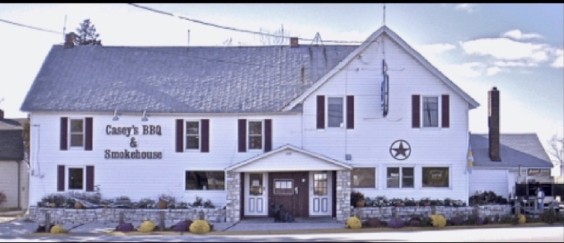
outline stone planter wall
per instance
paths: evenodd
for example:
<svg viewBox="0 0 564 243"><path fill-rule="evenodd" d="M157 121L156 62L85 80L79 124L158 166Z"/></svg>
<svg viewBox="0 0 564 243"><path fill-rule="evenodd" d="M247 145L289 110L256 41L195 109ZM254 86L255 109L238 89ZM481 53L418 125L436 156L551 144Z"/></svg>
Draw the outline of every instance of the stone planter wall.
<svg viewBox="0 0 564 243"><path fill-rule="evenodd" d="M351 216L356 215L362 220L365 220L372 217L378 218L386 221L392 218L393 211L396 210L397 214L401 219L406 221L409 220L412 215L425 216L431 215L433 208L432 206L423 206L419 207L413 206L404 206L400 207L368 207L354 208L351 212ZM487 205L485 206L477 206L478 214L482 217L493 217L497 215L501 216L511 214L511 205ZM456 215L463 215L467 217L473 213L474 207L461 207L439 206L434 207L436 213L444 215L447 220Z"/></svg>
<svg viewBox="0 0 564 243"><path fill-rule="evenodd" d="M143 221L148 219L158 224L161 212L163 212L165 217L165 225L172 225L179 221L188 219L191 220L199 219L200 215L210 222L225 222L226 217L226 213L225 209L219 208L210 209L206 208L174 209L131 209L111 208L89 209L53 208L47 208L31 206L27 217L34 222L42 223L45 219L45 213L49 213L51 222L58 223L67 223L76 224L93 222L110 223L118 223L121 211L123 213L125 222Z"/></svg>

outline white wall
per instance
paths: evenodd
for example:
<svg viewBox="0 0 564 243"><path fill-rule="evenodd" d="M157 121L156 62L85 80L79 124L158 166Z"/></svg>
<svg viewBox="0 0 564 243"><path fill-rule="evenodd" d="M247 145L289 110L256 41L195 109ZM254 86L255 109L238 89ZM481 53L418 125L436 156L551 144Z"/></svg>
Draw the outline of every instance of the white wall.
<svg viewBox="0 0 564 243"><path fill-rule="evenodd" d="M387 37L385 41L386 55L390 85L389 112L387 117L383 117L380 104L380 84L382 80L382 46L375 41L360 57L356 58L339 73L332 78L304 101L304 147L309 150L325 154L333 158L344 161L346 153L352 155L351 163L358 167L377 167L377 188L373 190L364 189L360 190L368 196L384 195L389 198L396 197L414 197L449 198L467 200L466 173L466 161L468 125L468 104L441 81L430 73L418 62ZM343 128L327 128L323 130L316 129L316 95L337 96L355 95L355 104L354 131ZM450 128L412 128L411 99L412 94L440 96L448 93L450 97ZM415 189L386 189L386 170L387 166L415 166ZM421 188L421 169L422 165L433 166L445 166L450 168L450 187L438 189ZM411 155L407 160L399 161L390 156L389 147L397 139L407 140L412 147ZM439 115L441 107L439 103Z"/></svg>
<svg viewBox="0 0 564 243"><path fill-rule="evenodd" d="M6 195L6 201L0 204L0 208L27 208L28 190L28 174L27 166L24 162L16 163L16 161L0 161L0 191ZM18 205L18 190L20 194L20 205ZM18 177L18 165L20 168L20 174ZM18 189L18 178L20 181L19 185L21 187Z"/></svg>
<svg viewBox="0 0 564 243"><path fill-rule="evenodd" d="M489 191L493 191L497 195L507 198L510 192L508 186L509 188L509 177L513 176L507 170L501 169L497 170L491 169L489 170L473 169L470 175L470 183L469 187L470 191L470 196L477 192Z"/></svg>

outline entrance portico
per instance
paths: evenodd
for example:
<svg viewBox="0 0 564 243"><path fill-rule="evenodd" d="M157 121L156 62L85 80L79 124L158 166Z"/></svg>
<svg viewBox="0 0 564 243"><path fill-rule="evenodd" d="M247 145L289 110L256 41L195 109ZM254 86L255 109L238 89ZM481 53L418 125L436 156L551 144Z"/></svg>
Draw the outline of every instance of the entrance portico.
<svg viewBox="0 0 564 243"><path fill-rule="evenodd" d="M227 212L227 222L236 222L246 216L273 217L273 207L282 207L294 217L304 217L327 216L343 220L350 214L350 171L352 167L346 163L290 145L285 145L274 150L235 164L226 168Z"/></svg>

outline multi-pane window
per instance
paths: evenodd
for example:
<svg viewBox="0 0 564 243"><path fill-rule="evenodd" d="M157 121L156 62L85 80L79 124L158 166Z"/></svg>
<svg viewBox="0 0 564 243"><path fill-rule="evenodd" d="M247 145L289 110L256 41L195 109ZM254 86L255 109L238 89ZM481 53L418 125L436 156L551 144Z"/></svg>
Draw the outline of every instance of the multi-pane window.
<svg viewBox="0 0 564 243"><path fill-rule="evenodd" d="M291 179L275 179L274 182L273 194L276 195L293 195L294 191L293 186L293 180Z"/></svg>
<svg viewBox="0 0 564 243"><path fill-rule="evenodd" d="M344 99L341 97L329 97L327 100L328 105L327 108L328 110L327 115L328 127L343 127L344 119Z"/></svg>
<svg viewBox="0 0 564 243"><path fill-rule="evenodd" d="M193 150L198 150L200 147L200 126L198 121L187 121L186 124L186 149Z"/></svg>
<svg viewBox="0 0 564 243"><path fill-rule="evenodd" d="M423 97L423 127L438 127L438 121L439 117L438 108L438 97L434 96L430 97Z"/></svg>
<svg viewBox="0 0 564 243"><path fill-rule="evenodd" d="M249 136L249 149L262 149L263 137L263 130L262 121L250 121L248 122L249 130L248 134Z"/></svg>
<svg viewBox="0 0 564 243"><path fill-rule="evenodd" d="M422 170L423 173L422 178L422 186L425 187L449 187L449 168L447 167L423 167Z"/></svg>
<svg viewBox="0 0 564 243"><path fill-rule="evenodd" d="M187 190L224 190L225 186L225 173L222 171L186 171L185 178L186 183L184 188Z"/></svg>
<svg viewBox="0 0 564 243"><path fill-rule="evenodd" d="M327 195L327 191L328 183L327 173L323 173L319 172L321 173L314 173L314 195L321 196Z"/></svg>
<svg viewBox="0 0 564 243"><path fill-rule="evenodd" d="M73 147L82 147L84 144L84 123L82 119L70 119L70 146Z"/></svg>
<svg viewBox="0 0 564 243"><path fill-rule="evenodd" d="M81 190L85 188L83 186L84 184L83 180L84 178L83 168L69 168L68 173L69 171L68 182L68 189L71 190Z"/></svg>
<svg viewBox="0 0 564 243"><path fill-rule="evenodd" d="M353 168L351 175L352 180L351 187L354 188L375 188L375 168Z"/></svg>
<svg viewBox="0 0 564 243"><path fill-rule="evenodd" d="M387 187L390 188L413 188L414 186L414 168L412 167L391 167L387 168Z"/></svg>

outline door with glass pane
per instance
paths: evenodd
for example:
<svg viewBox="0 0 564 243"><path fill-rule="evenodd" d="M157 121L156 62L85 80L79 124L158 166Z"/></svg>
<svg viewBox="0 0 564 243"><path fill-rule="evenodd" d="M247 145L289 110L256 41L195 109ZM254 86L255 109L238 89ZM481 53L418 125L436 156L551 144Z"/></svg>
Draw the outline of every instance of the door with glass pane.
<svg viewBox="0 0 564 243"><path fill-rule="evenodd" d="M245 173L245 204L244 202L245 209L245 215L250 216L266 216L268 212L267 203L267 173Z"/></svg>
<svg viewBox="0 0 564 243"><path fill-rule="evenodd" d="M324 215L329 216L331 215L332 204L331 199L332 198L331 191L332 182L331 173L327 172L310 172L310 179L311 182L310 187L310 215L315 216L320 216Z"/></svg>

